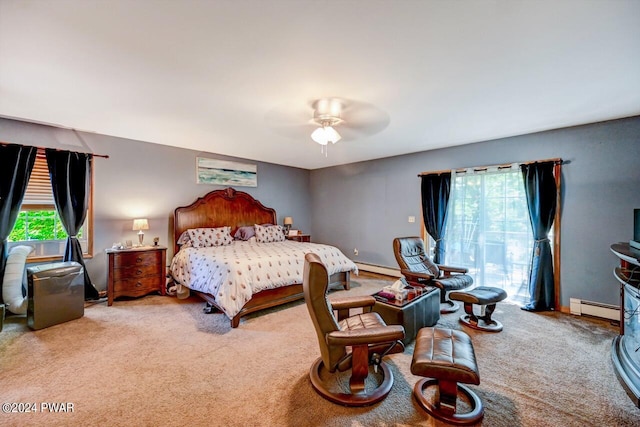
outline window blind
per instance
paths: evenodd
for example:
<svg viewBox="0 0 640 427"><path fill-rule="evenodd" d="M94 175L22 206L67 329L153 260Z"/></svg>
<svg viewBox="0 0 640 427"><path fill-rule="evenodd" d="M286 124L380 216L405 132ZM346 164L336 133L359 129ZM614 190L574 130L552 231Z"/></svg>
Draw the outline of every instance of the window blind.
<svg viewBox="0 0 640 427"><path fill-rule="evenodd" d="M53 194L50 179L46 156L44 149L39 148L37 152L36 158L27 187L23 201L23 205L54 205Z"/></svg>

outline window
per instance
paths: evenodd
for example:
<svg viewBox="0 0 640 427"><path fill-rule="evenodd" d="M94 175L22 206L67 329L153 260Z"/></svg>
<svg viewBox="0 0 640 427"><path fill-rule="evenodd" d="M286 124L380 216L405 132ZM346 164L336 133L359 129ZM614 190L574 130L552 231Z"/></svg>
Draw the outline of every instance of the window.
<svg viewBox="0 0 640 427"><path fill-rule="evenodd" d="M28 259L41 261L58 260L64 253L66 244L67 234L58 215L53 198L46 157L43 149L38 149L37 155L20 211L13 229L8 238L9 247L21 244L26 244L36 248ZM90 247L91 201L86 221L77 236L83 249L83 257L91 256Z"/></svg>
<svg viewBox="0 0 640 427"><path fill-rule="evenodd" d="M50 206L44 205L40 206L36 205L26 207L23 203L22 209L17 218L16 223L9 237L10 240L16 242L34 240L40 241L47 240L65 240L68 236L58 214L55 210L51 210Z"/></svg>
<svg viewBox="0 0 640 427"><path fill-rule="evenodd" d="M445 240L446 245L445 264L466 267L477 286L493 286L505 289L512 301L523 304L529 301L528 282L533 238L522 177L519 169L499 169L492 170L454 174L452 178L452 189L449 202Z"/></svg>

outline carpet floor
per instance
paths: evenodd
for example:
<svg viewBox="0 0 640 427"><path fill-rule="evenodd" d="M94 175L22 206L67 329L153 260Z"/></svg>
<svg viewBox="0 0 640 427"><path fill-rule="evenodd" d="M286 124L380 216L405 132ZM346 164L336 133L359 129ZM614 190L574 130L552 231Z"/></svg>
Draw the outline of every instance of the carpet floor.
<svg viewBox="0 0 640 427"><path fill-rule="evenodd" d="M203 302L196 298L181 300L171 297L149 296L138 299L116 301L111 308L104 303L87 304L83 318L37 331L27 329L25 316L8 316L0 336L0 403L24 403L32 411L27 413L0 413L0 426L60 425L143 426L438 426L445 425L428 416L412 398L412 387L420 379L409 372L413 346L386 359L396 379L392 390L383 402L366 408L347 408L325 401L311 387L307 372L319 354L315 332L303 301L257 313L244 318L238 328L232 329L227 318L220 313L203 314ZM640 410L634 406L615 376L611 360L611 344L618 330L607 322L557 313L528 313L511 304L500 303L493 317L505 324L503 333L483 333L465 328L457 322L461 312L442 316L437 326L464 330L472 337L480 373L481 385L472 386L485 404L484 426L640 426ZM378 279L355 277L350 291L335 291L332 296L372 294L388 283ZM66 403L67 412L54 412L50 403Z"/></svg>

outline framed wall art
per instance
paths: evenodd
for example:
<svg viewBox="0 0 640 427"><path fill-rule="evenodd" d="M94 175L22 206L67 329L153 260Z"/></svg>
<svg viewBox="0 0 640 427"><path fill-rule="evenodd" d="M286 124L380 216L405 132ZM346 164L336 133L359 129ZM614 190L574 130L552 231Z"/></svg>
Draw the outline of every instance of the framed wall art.
<svg viewBox="0 0 640 427"><path fill-rule="evenodd" d="M196 157L196 178L198 184L227 185L234 186L257 187L257 165L200 157Z"/></svg>

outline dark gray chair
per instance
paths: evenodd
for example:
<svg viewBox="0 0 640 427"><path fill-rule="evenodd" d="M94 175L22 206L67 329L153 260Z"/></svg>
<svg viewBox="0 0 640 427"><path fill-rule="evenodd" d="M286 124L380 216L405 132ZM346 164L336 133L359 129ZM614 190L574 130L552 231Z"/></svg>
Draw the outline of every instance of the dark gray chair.
<svg viewBox="0 0 640 427"><path fill-rule="evenodd" d="M473 280L471 276L467 275L469 269L442 265L437 265L427 256L423 240L419 237L403 237L394 239L393 244L394 254L401 270L401 272L409 283L414 286L434 285L440 288L441 302L440 313L451 313L458 310L459 305L448 298L447 294L449 291L465 289L469 287L473 284Z"/></svg>

